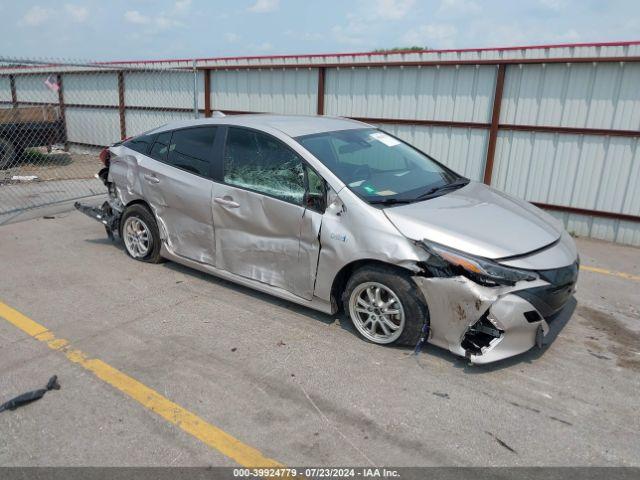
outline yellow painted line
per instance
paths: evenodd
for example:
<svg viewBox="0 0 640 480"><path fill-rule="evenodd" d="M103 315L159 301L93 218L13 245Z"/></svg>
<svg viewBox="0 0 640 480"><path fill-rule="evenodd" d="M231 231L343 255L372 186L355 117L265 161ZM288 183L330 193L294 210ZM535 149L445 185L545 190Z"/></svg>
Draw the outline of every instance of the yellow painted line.
<svg viewBox="0 0 640 480"><path fill-rule="evenodd" d="M612 276L616 276L622 278L630 280L640 281L640 275L635 275L624 272L618 272L596 267L586 266L580 266L580 270L603 274Z"/></svg>
<svg viewBox="0 0 640 480"><path fill-rule="evenodd" d="M90 358L81 351L71 348L68 341L57 337L48 329L0 301L0 316L28 335L46 344L50 348L61 352L72 362L91 372L98 378L114 387L146 408L244 467L282 467L283 465L272 459L265 457L262 453L189 411L124 373L96 358Z"/></svg>

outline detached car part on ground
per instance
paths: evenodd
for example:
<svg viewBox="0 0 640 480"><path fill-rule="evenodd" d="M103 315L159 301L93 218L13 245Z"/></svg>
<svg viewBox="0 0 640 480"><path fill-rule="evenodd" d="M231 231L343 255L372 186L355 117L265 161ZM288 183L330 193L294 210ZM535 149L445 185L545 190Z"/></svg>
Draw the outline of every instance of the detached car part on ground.
<svg viewBox="0 0 640 480"><path fill-rule="evenodd" d="M165 258L330 314L342 308L365 339L378 344L416 344L424 334L430 342L477 363L487 363L519 354L540 343L548 331L547 320L562 309L574 291L578 273L578 255L573 241L555 218L525 202L458 175L419 150L367 124L339 118L305 116L243 115L172 123L104 149L101 157L106 166L98 173L109 189L109 200L99 209L77 204L78 209L104 223L110 237L122 236L128 255L140 261L157 262Z"/></svg>

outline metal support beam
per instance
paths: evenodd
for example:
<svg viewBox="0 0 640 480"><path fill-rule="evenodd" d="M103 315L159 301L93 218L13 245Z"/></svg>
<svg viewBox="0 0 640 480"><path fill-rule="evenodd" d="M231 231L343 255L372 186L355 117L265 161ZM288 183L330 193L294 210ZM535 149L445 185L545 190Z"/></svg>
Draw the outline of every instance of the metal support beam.
<svg viewBox="0 0 640 480"><path fill-rule="evenodd" d="M204 113L205 117L211 117L212 113L211 108L211 77L213 72L205 70L203 71L204 77Z"/></svg>
<svg viewBox="0 0 640 480"><path fill-rule="evenodd" d="M574 57L540 58L489 59L443 60L405 61L351 62L338 63L334 62L318 63L290 63L258 64L254 63L240 64L213 65L197 67L202 70L264 70L287 69L326 68L360 68L427 67L469 65L507 65L530 64L557 64L568 63L572 64L585 63L633 63L640 62L640 56L615 57Z"/></svg>
<svg viewBox="0 0 640 480"><path fill-rule="evenodd" d="M489 134L488 143L483 180L485 184L490 185L492 176L497 138L499 126L499 122L505 76L506 66L504 63L497 66L497 72L493 103L491 124Z"/></svg>
<svg viewBox="0 0 640 480"><path fill-rule="evenodd" d="M588 209L559 205L549 204L537 202L530 202L543 209L551 210L575 214L620 220L623 221L636 222L640 222L640 216L615 212Z"/></svg>
<svg viewBox="0 0 640 480"><path fill-rule="evenodd" d="M118 103L120 130L121 140L123 140L127 137L126 126L126 118L125 93L124 72L121 71L117 73L118 83L118 93L119 105Z"/></svg>
<svg viewBox="0 0 640 480"><path fill-rule="evenodd" d="M193 81L193 114L195 119L199 118L198 103L198 86L197 77L198 73L197 66L197 61L194 59L192 63Z"/></svg>
<svg viewBox="0 0 640 480"><path fill-rule="evenodd" d="M17 108L18 104L17 92L16 88L15 77L14 75L9 75L10 88L11 94L11 101L13 108Z"/></svg>
<svg viewBox="0 0 640 480"><path fill-rule="evenodd" d="M492 125L488 123L474 122L440 120L413 119L393 118L356 117L347 117L349 118L366 123L379 124L414 125L419 126L430 126L441 127L462 128L489 129Z"/></svg>
<svg viewBox="0 0 640 480"><path fill-rule="evenodd" d="M65 151L68 151L69 144L68 139L68 131L66 121L66 116L64 99L63 84L63 78L61 74L56 74L56 82L58 86L58 100L60 111L60 118L64 132L64 139L65 137L64 147Z"/></svg>
<svg viewBox="0 0 640 480"><path fill-rule="evenodd" d="M324 115L324 109L325 87L325 81L326 71L325 67L318 67L317 98L317 115Z"/></svg>

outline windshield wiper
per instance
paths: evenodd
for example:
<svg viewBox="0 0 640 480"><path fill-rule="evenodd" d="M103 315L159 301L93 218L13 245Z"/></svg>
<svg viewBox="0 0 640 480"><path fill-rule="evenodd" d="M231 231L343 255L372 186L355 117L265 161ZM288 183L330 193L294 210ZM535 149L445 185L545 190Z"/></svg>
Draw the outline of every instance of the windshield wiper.
<svg viewBox="0 0 640 480"><path fill-rule="evenodd" d="M458 189L463 187L467 185L471 180L465 178L461 178L447 184L432 188L421 194L417 196L414 200L419 200L431 198L447 191Z"/></svg>
<svg viewBox="0 0 640 480"><path fill-rule="evenodd" d="M385 199L375 200L371 200L367 203L372 204L392 205L399 204L407 204L412 202L414 200L401 199L391 198L387 198Z"/></svg>

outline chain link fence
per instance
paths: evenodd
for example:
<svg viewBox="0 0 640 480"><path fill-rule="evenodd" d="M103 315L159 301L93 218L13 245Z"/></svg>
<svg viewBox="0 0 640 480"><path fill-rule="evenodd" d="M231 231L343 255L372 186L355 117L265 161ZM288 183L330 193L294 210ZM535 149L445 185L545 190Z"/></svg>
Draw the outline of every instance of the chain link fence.
<svg viewBox="0 0 640 480"><path fill-rule="evenodd" d="M193 118L200 115L203 99L202 74L189 65L137 64L48 61L0 58L0 225L26 210L106 193L104 185L95 176L100 167L98 155L103 147L176 119Z"/></svg>

